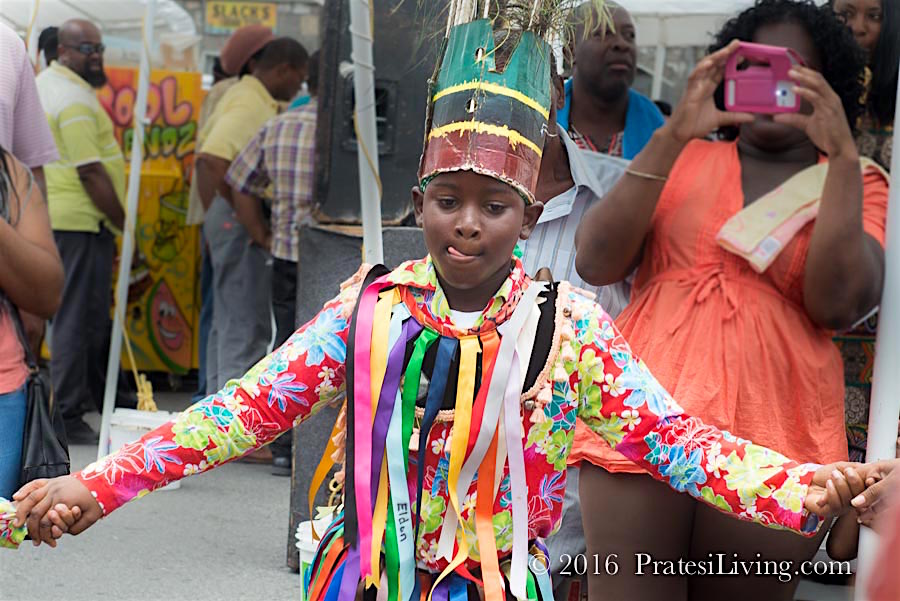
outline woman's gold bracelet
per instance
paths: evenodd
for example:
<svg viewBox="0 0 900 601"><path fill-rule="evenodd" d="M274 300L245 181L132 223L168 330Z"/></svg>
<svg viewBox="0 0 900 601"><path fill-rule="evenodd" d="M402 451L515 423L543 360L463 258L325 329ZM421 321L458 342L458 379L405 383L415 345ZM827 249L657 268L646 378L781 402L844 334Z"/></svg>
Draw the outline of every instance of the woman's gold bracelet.
<svg viewBox="0 0 900 601"><path fill-rule="evenodd" d="M626 173L640 178L654 181L665 182L668 180L668 177L637 171L630 168L625 170L625 174Z"/></svg>

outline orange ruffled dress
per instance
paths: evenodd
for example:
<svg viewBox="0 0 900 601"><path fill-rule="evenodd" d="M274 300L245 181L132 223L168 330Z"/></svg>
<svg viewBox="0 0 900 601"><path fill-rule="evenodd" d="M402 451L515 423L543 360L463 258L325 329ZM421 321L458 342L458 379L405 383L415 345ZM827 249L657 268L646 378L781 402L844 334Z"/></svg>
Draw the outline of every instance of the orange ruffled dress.
<svg viewBox="0 0 900 601"><path fill-rule="evenodd" d="M831 338L833 333L814 324L803 309L803 283L806 258L815 222L801 230L764 274L756 274L745 260L719 247L714 238L726 221L743 208L741 170L736 143L694 141L683 150L659 199L633 289L631 303L616 321L620 330L665 388L681 403L686 412L720 428L801 461L827 463L847 459L847 442L844 433L844 383L842 359ZM597 435L578 423L569 465L585 460L613 472L639 473L643 471L600 440ZM865 231L884 246L888 185L882 176L868 173L864 178L863 222Z"/></svg>

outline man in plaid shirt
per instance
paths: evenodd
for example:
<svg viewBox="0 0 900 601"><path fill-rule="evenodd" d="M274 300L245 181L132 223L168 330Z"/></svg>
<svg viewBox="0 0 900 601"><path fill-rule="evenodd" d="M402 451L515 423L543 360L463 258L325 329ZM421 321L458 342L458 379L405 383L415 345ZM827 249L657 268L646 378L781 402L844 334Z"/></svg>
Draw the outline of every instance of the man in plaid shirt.
<svg viewBox="0 0 900 601"><path fill-rule="evenodd" d="M299 227L311 219L313 196L319 53L315 52L309 59L308 87L311 99L308 103L279 115L268 121L233 161L226 175L226 182L232 188L235 213L255 243L269 251L273 257L272 288L272 307L276 324L275 347L282 345L295 330L295 314ZM291 437L288 432L271 444L273 456L273 474L289 476L291 467ZM264 207L271 200L271 217L268 221L264 215Z"/></svg>

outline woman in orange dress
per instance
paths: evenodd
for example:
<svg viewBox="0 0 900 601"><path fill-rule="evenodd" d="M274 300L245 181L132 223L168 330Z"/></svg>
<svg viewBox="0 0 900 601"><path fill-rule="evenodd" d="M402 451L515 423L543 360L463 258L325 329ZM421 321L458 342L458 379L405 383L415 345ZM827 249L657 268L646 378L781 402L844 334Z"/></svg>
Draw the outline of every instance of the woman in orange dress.
<svg viewBox="0 0 900 601"><path fill-rule="evenodd" d="M772 116L721 112L713 103L730 52L714 54L700 62L672 119L657 133L616 187L587 213L578 231L576 267L586 282L599 285L617 281L639 264L630 305L616 322L663 384L691 412L732 433L806 461L829 462L848 458L843 419L843 372L841 358L831 339L833 330L851 325L879 302L884 273L884 234L888 188L885 176L877 170L862 171L851 127L860 111L862 55L846 28L829 12L805 1L762 0L726 25L718 35L716 49L736 39L795 49L810 67L791 70L804 105L800 114ZM581 460L581 494L585 517L585 537L589 554L602 560L613 553L635 564L616 575L590 574L591 599L793 599L800 562L812 558L820 542L728 522L710 511L667 491L615 454L607 451L582 427L576 433L573 458ZM715 237L732 217L803 170L828 160L817 217L801 228L764 272L758 274L746 259L722 248ZM737 139L726 143L697 140L724 126L739 127ZM678 561L691 559L707 563L679 569ZM729 577L707 577L719 572L735 572ZM733 564L734 555L753 564ZM675 564L648 564L647 558ZM796 564L759 564L792 560Z"/></svg>

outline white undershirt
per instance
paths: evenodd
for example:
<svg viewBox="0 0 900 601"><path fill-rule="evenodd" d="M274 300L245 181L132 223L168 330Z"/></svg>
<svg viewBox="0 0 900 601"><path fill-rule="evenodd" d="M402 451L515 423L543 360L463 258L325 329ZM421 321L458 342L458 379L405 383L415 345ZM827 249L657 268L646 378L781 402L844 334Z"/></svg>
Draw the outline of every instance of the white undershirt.
<svg viewBox="0 0 900 601"><path fill-rule="evenodd" d="M472 328L483 312L463 312L450 309L452 323L458 328L467 330Z"/></svg>

